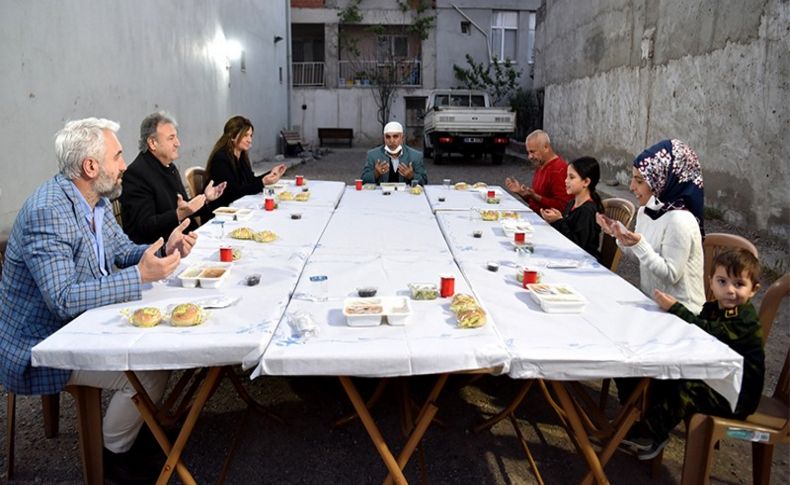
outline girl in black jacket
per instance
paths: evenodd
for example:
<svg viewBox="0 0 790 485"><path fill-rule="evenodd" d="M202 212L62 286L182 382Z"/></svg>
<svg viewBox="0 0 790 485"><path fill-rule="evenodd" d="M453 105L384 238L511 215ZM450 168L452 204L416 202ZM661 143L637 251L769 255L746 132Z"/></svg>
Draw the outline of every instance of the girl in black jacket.
<svg viewBox="0 0 790 485"><path fill-rule="evenodd" d="M604 211L601 199L596 190L596 186L600 178L600 169L597 160L591 157L580 157L569 164L565 181L567 193L574 196L565 209L564 213L560 213L557 209L541 209L541 216L555 228L565 236L597 259L599 255L598 249L600 238L600 227L596 222L596 213L603 213Z"/></svg>

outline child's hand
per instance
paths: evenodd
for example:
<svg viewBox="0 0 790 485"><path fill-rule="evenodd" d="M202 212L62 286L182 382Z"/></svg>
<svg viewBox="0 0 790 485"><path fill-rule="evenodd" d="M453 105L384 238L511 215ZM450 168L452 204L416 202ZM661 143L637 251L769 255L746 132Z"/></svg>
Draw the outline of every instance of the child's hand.
<svg viewBox="0 0 790 485"><path fill-rule="evenodd" d="M654 298L657 303L664 311L668 311L677 301L674 297L656 289L654 292Z"/></svg>
<svg viewBox="0 0 790 485"><path fill-rule="evenodd" d="M562 213L558 210L554 208L550 208L548 209L541 209L540 214L547 223L552 223L562 218Z"/></svg>

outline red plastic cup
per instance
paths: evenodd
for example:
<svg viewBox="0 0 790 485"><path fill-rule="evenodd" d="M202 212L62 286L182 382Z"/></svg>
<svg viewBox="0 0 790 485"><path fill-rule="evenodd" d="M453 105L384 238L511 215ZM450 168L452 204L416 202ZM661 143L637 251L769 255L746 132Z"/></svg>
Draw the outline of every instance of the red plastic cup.
<svg viewBox="0 0 790 485"><path fill-rule="evenodd" d="M295 178L296 187L297 186L302 186L304 183L304 177L301 175L297 175Z"/></svg>
<svg viewBox="0 0 790 485"><path fill-rule="evenodd" d="M525 242L525 232L519 231L518 231L514 233L514 242L517 244L524 244Z"/></svg>
<svg viewBox="0 0 790 485"><path fill-rule="evenodd" d="M534 270L524 270L523 277L523 288L527 288L527 285L537 283L538 279L538 272Z"/></svg>
<svg viewBox="0 0 790 485"><path fill-rule="evenodd" d="M232 262L233 260L232 248L229 246L221 246L219 252L219 257L221 262Z"/></svg>
<svg viewBox="0 0 790 485"><path fill-rule="evenodd" d="M494 190L488 190L487 193L487 198L495 198L496 194Z"/></svg>
<svg viewBox="0 0 790 485"><path fill-rule="evenodd" d="M440 283L440 296L444 298L454 296L454 286L455 280L454 276L449 275L441 276Z"/></svg>
<svg viewBox="0 0 790 485"><path fill-rule="evenodd" d="M274 210L275 206L275 203L274 198L268 197L266 197L264 203L264 208L266 211L270 211Z"/></svg>
<svg viewBox="0 0 790 485"><path fill-rule="evenodd" d="M362 180L360 179L356 179L355 182L355 188L357 191L361 191L362 189Z"/></svg>

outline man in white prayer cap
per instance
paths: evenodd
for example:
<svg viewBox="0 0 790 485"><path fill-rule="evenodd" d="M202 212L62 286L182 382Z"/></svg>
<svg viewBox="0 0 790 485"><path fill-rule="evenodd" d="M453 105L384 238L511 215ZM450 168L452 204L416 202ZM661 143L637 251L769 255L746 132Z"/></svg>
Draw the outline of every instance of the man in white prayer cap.
<svg viewBox="0 0 790 485"><path fill-rule="evenodd" d="M421 152L407 146L403 142L404 135L402 125L394 120L385 125L383 133L384 137L384 144L367 152L366 163L361 176L363 183L401 182L409 184L414 180L421 185L427 185L427 174L423 162L423 157Z"/></svg>

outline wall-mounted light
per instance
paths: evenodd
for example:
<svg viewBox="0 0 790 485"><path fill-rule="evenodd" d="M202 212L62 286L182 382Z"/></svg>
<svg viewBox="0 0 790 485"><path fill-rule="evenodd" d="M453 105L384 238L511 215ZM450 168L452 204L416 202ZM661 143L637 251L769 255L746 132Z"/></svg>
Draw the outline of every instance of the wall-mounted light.
<svg viewBox="0 0 790 485"><path fill-rule="evenodd" d="M283 40L283 37L279 36L280 35L275 35L274 38L274 44L278 44L277 43Z"/></svg>
<svg viewBox="0 0 790 485"><path fill-rule="evenodd" d="M238 40L230 39L226 41L224 47L224 53L229 61L236 61L240 59L242 55L243 51L242 46Z"/></svg>

